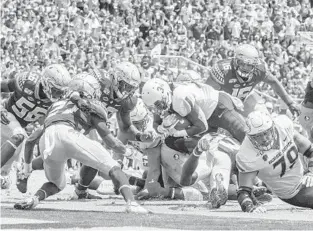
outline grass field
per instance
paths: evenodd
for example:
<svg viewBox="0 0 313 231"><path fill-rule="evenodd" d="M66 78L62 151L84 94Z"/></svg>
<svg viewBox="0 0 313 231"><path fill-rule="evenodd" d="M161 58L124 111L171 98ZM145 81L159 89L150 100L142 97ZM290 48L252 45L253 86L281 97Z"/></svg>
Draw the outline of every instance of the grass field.
<svg viewBox="0 0 313 231"><path fill-rule="evenodd" d="M169 230L173 229L186 230L264 230L268 229L291 230L313 230L313 210L297 208L288 205L276 199L266 206L269 211L265 214L246 214L241 211L236 201L230 201L224 206L217 210L211 210L206 207L204 202L162 201L155 201L151 200L142 202L143 206L151 210L154 214L144 215L137 215L124 213L124 202L120 196L112 195L110 186L108 190L109 195L103 196L104 200L72 201L68 200L73 191L73 186L68 185L64 191L50 198L31 211L19 211L13 209L13 204L17 201L35 192L45 181L44 172L38 171L33 173L30 179L29 192L25 195L19 193L14 184L10 191L5 190L1 191L1 229L35 229L39 230L56 229L61 229L116 230Z"/></svg>

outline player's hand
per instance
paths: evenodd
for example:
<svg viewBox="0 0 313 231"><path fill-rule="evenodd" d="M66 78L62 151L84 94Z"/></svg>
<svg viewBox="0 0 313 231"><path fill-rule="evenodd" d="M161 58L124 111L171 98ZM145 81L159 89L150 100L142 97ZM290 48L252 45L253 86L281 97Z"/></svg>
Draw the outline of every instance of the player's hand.
<svg viewBox="0 0 313 231"><path fill-rule="evenodd" d="M1 109L1 122L3 125L7 125L11 122L10 121L8 118L8 111L6 109L2 108Z"/></svg>
<svg viewBox="0 0 313 231"><path fill-rule="evenodd" d="M299 116L301 113L300 106L296 103L294 102L288 105L289 109L290 110L292 114L295 118Z"/></svg>
<svg viewBox="0 0 313 231"><path fill-rule="evenodd" d="M136 199L139 200L145 200L150 198L150 197L149 193L147 189L143 189L145 190L141 190L136 196Z"/></svg>
<svg viewBox="0 0 313 231"><path fill-rule="evenodd" d="M303 176L303 177L301 181L302 184L307 187L313 187L313 173L309 172L307 173Z"/></svg>
<svg viewBox="0 0 313 231"><path fill-rule="evenodd" d="M262 213L266 213L267 211L265 207L263 206L256 206L253 208L254 209L249 212L259 214Z"/></svg>
<svg viewBox="0 0 313 231"><path fill-rule="evenodd" d="M151 142L156 138L156 134L152 131L147 131L149 132L145 132L140 135L140 140L143 142Z"/></svg>
<svg viewBox="0 0 313 231"><path fill-rule="evenodd" d="M203 152L209 150L210 148L210 140L209 140L204 137L205 138L203 138L198 141L197 148L199 152Z"/></svg>

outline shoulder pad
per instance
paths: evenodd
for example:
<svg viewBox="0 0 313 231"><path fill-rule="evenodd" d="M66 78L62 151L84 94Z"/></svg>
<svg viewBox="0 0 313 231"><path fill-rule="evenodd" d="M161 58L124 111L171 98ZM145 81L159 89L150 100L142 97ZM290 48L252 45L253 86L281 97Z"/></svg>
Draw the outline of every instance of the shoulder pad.
<svg viewBox="0 0 313 231"><path fill-rule="evenodd" d="M289 134L292 136L294 135L294 126L292 121L288 116L284 115L278 115L278 116L274 118L274 123L281 128L286 130L288 133Z"/></svg>
<svg viewBox="0 0 313 231"><path fill-rule="evenodd" d="M260 154L256 151L246 136L236 156L236 163L237 167L240 172L252 172L260 170L262 167L264 162Z"/></svg>
<svg viewBox="0 0 313 231"><path fill-rule="evenodd" d="M175 89L173 93L172 106L174 111L178 113L180 116L184 117L190 113L194 107L195 101L194 97L183 91L179 91L179 87Z"/></svg>
<svg viewBox="0 0 313 231"><path fill-rule="evenodd" d="M211 69L211 76L216 82L220 84L224 84L225 80L225 76L231 68L231 61L229 60L219 60Z"/></svg>

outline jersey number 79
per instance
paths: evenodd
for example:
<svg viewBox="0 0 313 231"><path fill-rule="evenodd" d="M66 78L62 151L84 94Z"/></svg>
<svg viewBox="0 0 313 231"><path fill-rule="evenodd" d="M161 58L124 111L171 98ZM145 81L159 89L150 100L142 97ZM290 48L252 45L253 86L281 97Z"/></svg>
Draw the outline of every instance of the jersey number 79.
<svg viewBox="0 0 313 231"><path fill-rule="evenodd" d="M286 155L287 159L287 161L284 155L279 158L273 165L273 169L274 169L278 166L281 165L282 169L280 176L281 177L283 177L286 171L288 161L290 165L289 168L290 170L293 167L298 157L298 151L296 147L294 146L293 146L287 151Z"/></svg>

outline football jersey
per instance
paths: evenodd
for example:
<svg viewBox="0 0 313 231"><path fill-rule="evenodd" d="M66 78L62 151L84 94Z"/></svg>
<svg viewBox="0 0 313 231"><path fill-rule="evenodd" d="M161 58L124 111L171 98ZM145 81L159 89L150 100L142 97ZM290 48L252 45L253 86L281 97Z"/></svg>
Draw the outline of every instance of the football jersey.
<svg viewBox="0 0 313 231"><path fill-rule="evenodd" d="M140 152L143 152L145 149L152 148L156 147L160 142L161 141L161 137L157 137L156 139L150 142L145 142L133 140L128 140L128 144L132 146ZM144 132L148 132L150 131L156 133L153 127L153 117L151 116L149 116L149 120L147 126L147 127Z"/></svg>
<svg viewBox="0 0 313 231"><path fill-rule="evenodd" d="M247 97L249 93L253 90L256 85L264 80L266 76L266 67L263 62L257 66L252 74L252 77L247 81L245 81L239 77L238 78L233 63L233 59L228 59L224 60L219 60L212 68L209 74L214 81L219 84L221 90L226 92L230 94L243 100Z"/></svg>
<svg viewBox="0 0 313 231"><path fill-rule="evenodd" d="M122 110L125 111L129 111L133 109L137 103L137 97L133 95L131 95L126 98L122 100L118 100L115 93L113 91L112 86L112 82L110 79L109 74L101 70L93 69L90 73L97 79L101 82L101 95L100 100L106 108L109 114L112 114Z"/></svg>
<svg viewBox="0 0 313 231"><path fill-rule="evenodd" d="M240 172L258 172L258 177L279 197L283 199L289 199L296 195L301 185L301 179L303 175L303 166L298 155L298 150L293 138L294 134L293 122L285 115L280 115L273 119L277 129L278 138L277 136L278 141L273 148L267 151L260 151L254 147L248 137L245 138L237 155L236 156L237 167Z"/></svg>
<svg viewBox="0 0 313 231"><path fill-rule="evenodd" d="M93 126L92 121L92 116L98 116L106 121L107 113L105 109L101 104L101 103L96 101L91 103L90 107L93 110L88 112L88 113L81 110L69 99L64 99L54 103L49 109L46 117L44 122L44 126L47 127L55 123L66 123L72 126L79 131L83 129L88 133Z"/></svg>
<svg viewBox="0 0 313 231"><path fill-rule="evenodd" d="M22 127L26 127L30 123L35 121L46 114L47 110L52 103L49 99L41 99L39 95L39 83L40 75L35 72L24 72L15 74L15 78L9 81L9 89L15 90L10 96L8 100L5 105L6 109L14 115L19 122Z"/></svg>
<svg viewBox="0 0 313 231"><path fill-rule="evenodd" d="M208 120L217 106L219 96L219 92L208 85L199 83L190 83L188 84L181 84L176 87L173 92L172 103L172 109L180 115L180 116L185 117L191 112L195 105L197 105L201 108L204 113L206 121Z"/></svg>

